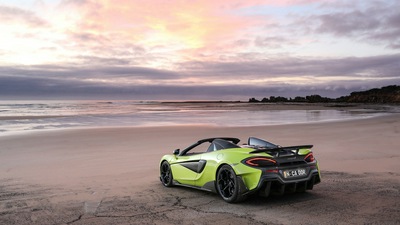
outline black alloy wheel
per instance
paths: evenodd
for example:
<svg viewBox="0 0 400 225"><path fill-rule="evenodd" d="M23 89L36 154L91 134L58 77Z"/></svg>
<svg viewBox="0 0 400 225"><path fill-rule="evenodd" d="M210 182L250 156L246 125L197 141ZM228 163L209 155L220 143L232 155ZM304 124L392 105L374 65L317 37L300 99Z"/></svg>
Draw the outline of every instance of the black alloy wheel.
<svg viewBox="0 0 400 225"><path fill-rule="evenodd" d="M239 193L239 189L238 180L236 175L233 169L228 165L224 165L218 170L217 175L217 190L220 195L226 202L231 203L236 202L241 200L242 198Z"/></svg>
<svg viewBox="0 0 400 225"><path fill-rule="evenodd" d="M167 187L173 186L172 185L172 181L173 179L171 169L169 163L167 161L163 161L160 167L160 179L163 185Z"/></svg>

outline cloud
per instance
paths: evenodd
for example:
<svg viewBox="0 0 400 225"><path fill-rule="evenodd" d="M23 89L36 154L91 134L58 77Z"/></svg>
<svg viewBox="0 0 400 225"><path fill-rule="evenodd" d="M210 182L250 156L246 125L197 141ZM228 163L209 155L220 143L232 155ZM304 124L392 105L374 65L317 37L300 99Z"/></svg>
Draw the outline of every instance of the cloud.
<svg viewBox="0 0 400 225"><path fill-rule="evenodd" d="M309 76L315 77L336 76L344 76L342 77L352 76L361 78L364 77L377 77L381 78L388 77L395 77L399 76L400 66L400 57L399 53L394 55L388 55L364 57L327 58L297 58L291 57L272 59L244 61L222 62L192 62L184 63L183 68L195 74L206 74L217 77L253 77L257 78L264 77L279 77L284 76L288 77Z"/></svg>
<svg viewBox="0 0 400 225"><path fill-rule="evenodd" d="M284 45L293 44L294 44L290 39L289 41L286 37L278 36L269 36L267 37L256 37L254 42L255 46L260 47L276 48L280 48L284 46Z"/></svg>
<svg viewBox="0 0 400 225"><path fill-rule="evenodd" d="M38 81L45 87L45 82L54 83L78 83L90 85L98 83L103 85L118 86L122 86L134 84L159 83L165 82L167 80L173 80L180 79L182 76L178 73L166 70L159 70L151 68L128 66L109 66L87 67L79 65L58 66L52 65L38 65L34 66L21 66L17 68L12 66L8 67L0 67L0 77L6 79L5 81L14 79L24 83L24 79Z"/></svg>
<svg viewBox="0 0 400 225"><path fill-rule="evenodd" d="M290 97L301 95L319 94L336 97L347 94L355 90L360 90L400 83L399 68L400 55L384 55L372 57L323 59L304 59L290 58L275 60L224 63L218 62L195 62L183 64L180 71L129 66L100 66L95 68L78 65L61 66L47 65L20 67L0 67L0 96L35 96L49 98L53 97L74 98L80 96L84 98L95 98L100 96L114 98L153 99L167 98L172 99L182 98L191 99L244 99L251 97L278 95Z"/></svg>
<svg viewBox="0 0 400 225"><path fill-rule="evenodd" d="M0 21L3 23L22 23L28 25L26 26L40 27L48 25L46 21L36 15L34 12L25 10L15 7L1 6L0 4Z"/></svg>
<svg viewBox="0 0 400 225"><path fill-rule="evenodd" d="M187 78L197 78L205 82L210 81L224 81L235 80L236 78L253 79L289 77L302 77L302 76L319 78L328 77L353 77L358 79L369 78L375 78L379 79L395 77L399 77L400 65L400 54L387 55L364 57L356 57L307 59L290 57L283 58L258 60L242 61L236 60L229 62L224 62L210 61L206 62L196 61L181 63L178 70L157 69L146 67L140 67L131 65L123 61L112 63L116 58L109 59L105 58L87 57L86 62L95 61L99 63L97 67L86 66L82 64L60 66L52 65L23 66L17 67L0 67L0 74L3 76L27 76L57 78L91 79L95 78L104 79L129 78L136 79L142 79L155 82L162 80L177 80ZM99 64L103 61L103 65Z"/></svg>
<svg viewBox="0 0 400 225"><path fill-rule="evenodd" d="M259 22L258 19L235 14L235 8L257 4L257 1L247 1L243 3L239 1L163 1L159 0L149 1L111 1L107 0L97 1L74 1L70 0L61 2L65 11L75 11L80 19L70 27L65 34L68 35L69 43L62 39L56 44L69 52L82 53L82 55L69 56L69 59L77 63L98 62L94 59L106 58L104 59L116 58L116 60L110 60L110 63L125 64L130 64L167 69L173 69L176 62L198 59L216 59L225 52L229 53L247 46L236 44L247 35L247 28Z"/></svg>
<svg viewBox="0 0 400 225"><path fill-rule="evenodd" d="M376 18L370 16L368 12L353 11L349 13L342 13L326 14L318 16L319 17L315 18L321 22L320 26L316 30L317 32L326 33L332 33L339 36L346 35L353 36L361 32L365 32L367 31L374 30L381 26L381 22Z"/></svg>
<svg viewBox="0 0 400 225"><path fill-rule="evenodd" d="M223 40L229 37L235 36L241 33L240 30L245 30L248 25L252 23L251 18L236 15L230 11L234 8L257 4L252 1L242 3L238 1L179 1L175 0L171 1L163 1L159 0L147 1L115 1L103 0L101 1L86 1L73 4L76 1L68 1L68 5L77 9L83 17L81 21L77 25L76 30L85 30L89 33L116 33L129 39L133 42L137 42L151 46L155 46L162 42L166 43L175 48L198 48L216 46Z"/></svg>
<svg viewBox="0 0 400 225"><path fill-rule="evenodd" d="M331 4L325 4L323 6L332 10L326 13L311 15L305 21L314 26L315 33L321 34L332 34L339 37L354 38L358 40L362 40L373 43L384 43L387 47L396 49L400 47L400 10L400 1L363 1L361 3L350 5L342 5L342 7L348 7L347 10L335 11L335 9L338 5L337 1Z"/></svg>
<svg viewBox="0 0 400 225"><path fill-rule="evenodd" d="M293 84L278 84L266 86L260 86L237 84L213 85L215 86L203 85L190 86L157 84L116 86L99 83L86 82L78 80L56 80L44 78L29 78L7 77L0 77L0 98L8 99L12 98L31 99L134 99L138 100L149 99L187 99L246 100L251 97L259 98L273 96L283 96L288 97L303 96L315 94L332 97L337 97L350 94L351 92L390 85L394 83L400 83L400 78L384 81L347 81L345 84L341 82L331 82L321 85L305 85L301 86Z"/></svg>

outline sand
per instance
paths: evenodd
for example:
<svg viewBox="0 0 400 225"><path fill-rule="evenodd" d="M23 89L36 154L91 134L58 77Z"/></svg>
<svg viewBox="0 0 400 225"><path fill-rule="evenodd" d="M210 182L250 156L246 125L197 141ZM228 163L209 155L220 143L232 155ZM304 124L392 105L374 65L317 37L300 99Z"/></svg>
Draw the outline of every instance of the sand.
<svg viewBox="0 0 400 225"><path fill-rule="evenodd" d="M78 129L34 132L0 137L0 224L400 224L400 114L393 114L388 116L348 121L256 127L224 128L197 126L106 128ZM306 193L300 193L264 198L254 196L239 204L227 204L218 195L181 187L166 188L161 185L158 176L159 171L158 164L162 155L171 153L175 148L184 148L199 139L214 136L231 136L240 138L244 143L249 136L256 136L284 146L290 145L313 144L315 155L319 162L322 173L322 182Z"/></svg>

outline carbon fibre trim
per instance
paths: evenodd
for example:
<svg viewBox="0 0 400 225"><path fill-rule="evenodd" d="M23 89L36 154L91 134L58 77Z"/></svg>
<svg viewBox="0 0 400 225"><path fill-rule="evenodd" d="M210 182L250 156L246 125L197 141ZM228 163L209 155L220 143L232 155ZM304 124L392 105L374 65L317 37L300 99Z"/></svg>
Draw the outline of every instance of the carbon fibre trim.
<svg viewBox="0 0 400 225"><path fill-rule="evenodd" d="M179 163L179 165L181 165L186 168L187 168L192 171L197 173L201 173L204 169L207 161L205 160L191 160L193 161L188 161Z"/></svg>

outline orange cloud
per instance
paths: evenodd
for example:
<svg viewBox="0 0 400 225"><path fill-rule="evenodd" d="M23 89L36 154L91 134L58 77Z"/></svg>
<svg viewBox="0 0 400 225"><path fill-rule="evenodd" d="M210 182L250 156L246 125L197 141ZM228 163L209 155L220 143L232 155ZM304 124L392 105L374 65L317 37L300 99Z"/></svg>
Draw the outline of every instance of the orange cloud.
<svg viewBox="0 0 400 225"><path fill-rule="evenodd" d="M249 51L260 31L265 36L265 28L270 19L263 16L240 14L241 9L249 9L262 5L270 5L279 6L308 3L316 0L245 0L167 0L87 0L83 1L69 0L63 0L63 9L72 12L76 17L72 19L76 21L75 26L67 30L71 36L80 52L92 53L109 46L119 46L118 49L128 45L141 46L148 53L141 59L147 59L146 66L167 67L172 68L176 62L199 60L224 60L229 61L233 58L237 58L237 53ZM90 40L82 37L93 37ZM80 36L82 39L73 39ZM149 58L153 56L158 58Z"/></svg>
<svg viewBox="0 0 400 225"><path fill-rule="evenodd" d="M103 33L116 34L129 39L133 42L150 46L162 46L177 49L191 49L202 48L206 46L217 46L226 39L232 40L239 35L252 23L251 19L242 17L234 14L230 11L235 8L244 6L243 3L232 1L197 1L173 0L169 1L155 0L152 1L102 0L100 1L92 2L82 5L80 9L83 16L78 27L79 30L96 34ZM258 2L247 1L245 5L256 4Z"/></svg>

